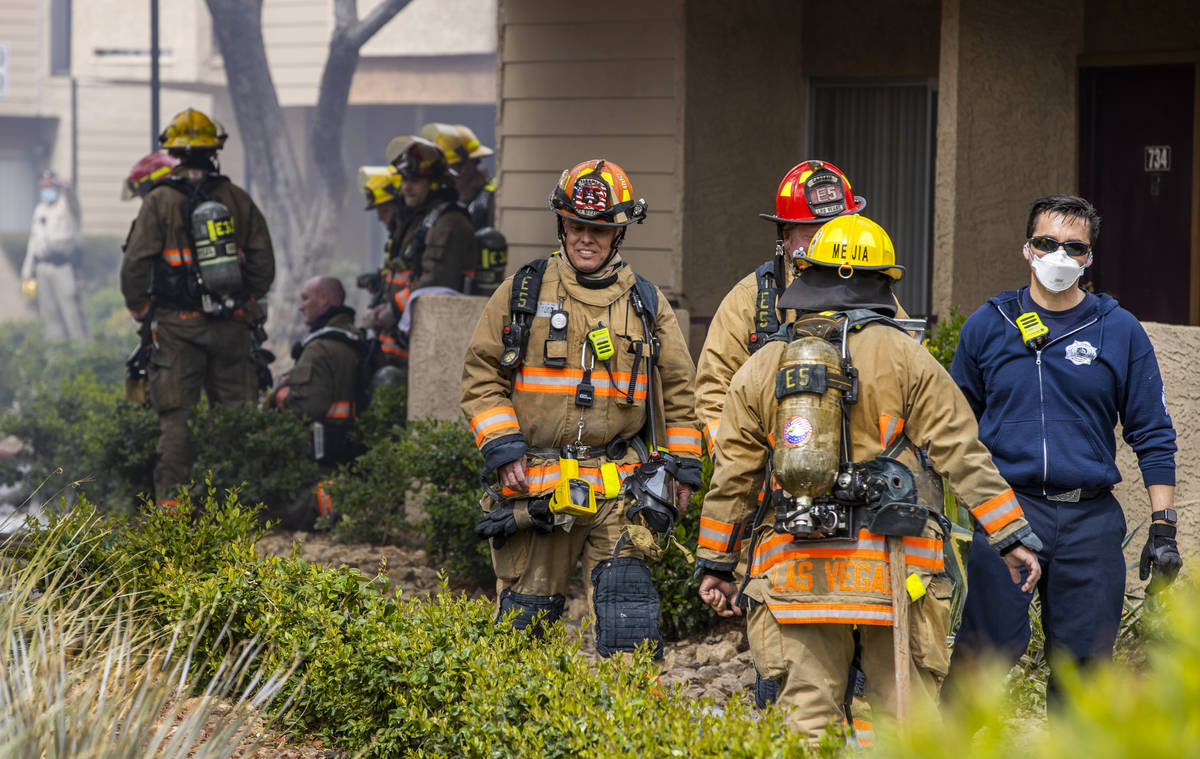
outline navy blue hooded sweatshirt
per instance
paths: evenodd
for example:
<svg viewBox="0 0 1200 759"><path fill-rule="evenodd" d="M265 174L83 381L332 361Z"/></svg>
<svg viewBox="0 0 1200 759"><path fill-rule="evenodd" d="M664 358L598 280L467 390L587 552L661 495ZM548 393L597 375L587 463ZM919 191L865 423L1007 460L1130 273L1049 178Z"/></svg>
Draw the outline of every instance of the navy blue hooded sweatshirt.
<svg viewBox="0 0 1200 759"><path fill-rule="evenodd" d="M1082 303L1066 312L1049 312L1035 306L1026 286L1018 291L1002 291L969 317L963 327L951 371L979 420L979 438L988 448L1002 477L1017 491L1035 495L1051 495L1079 488L1107 488L1122 480L1115 462L1115 425L1122 422L1124 438L1137 455L1144 485L1175 485L1175 432L1166 407L1165 393L1153 347L1139 321L1107 295L1087 295ZM1024 344L1015 321L1019 314L1036 309L1050 330L1047 342L1037 351Z"/></svg>

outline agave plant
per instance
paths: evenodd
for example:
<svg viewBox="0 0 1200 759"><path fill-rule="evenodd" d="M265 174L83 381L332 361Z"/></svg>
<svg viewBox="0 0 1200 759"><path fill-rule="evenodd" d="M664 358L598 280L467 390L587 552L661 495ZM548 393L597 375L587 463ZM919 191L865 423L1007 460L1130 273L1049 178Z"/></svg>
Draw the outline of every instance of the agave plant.
<svg viewBox="0 0 1200 759"><path fill-rule="evenodd" d="M223 646L224 656L210 681L199 684L194 676L196 641L206 625L181 623L166 631L139 617L128 593L112 593L112 578L91 578L57 568L80 565L105 532L98 520L40 541L35 549L25 551L12 542L0 558L0 759L41 756L46 759L152 757L156 759L226 757L254 752L257 720L268 710L289 672L267 672L257 665L263 650L255 640ZM194 638L184 639L180 631L200 629Z"/></svg>

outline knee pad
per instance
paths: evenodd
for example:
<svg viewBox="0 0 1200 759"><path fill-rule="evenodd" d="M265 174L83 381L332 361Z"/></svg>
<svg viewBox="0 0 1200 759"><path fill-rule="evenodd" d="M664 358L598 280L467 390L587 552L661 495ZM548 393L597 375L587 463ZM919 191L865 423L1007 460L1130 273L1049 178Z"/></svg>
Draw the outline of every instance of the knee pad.
<svg viewBox="0 0 1200 759"><path fill-rule="evenodd" d="M542 636L546 628L559 620L563 612L566 598L561 594L546 596L517 593L510 588L505 588L499 595L499 610L497 621L501 620L511 611L516 610L516 615L512 618L511 625L513 629L522 630L529 628L531 633L538 637Z"/></svg>
<svg viewBox="0 0 1200 759"><path fill-rule="evenodd" d="M760 709L764 709L768 706L775 703L778 696L779 685L777 681L769 678L764 677L756 671L756 679L754 689L755 705Z"/></svg>
<svg viewBox="0 0 1200 759"><path fill-rule="evenodd" d="M594 607L597 620L596 639L597 653L606 657L618 651L633 651L645 641L650 641L653 658L662 657L663 641L659 628L660 602L648 568L643 560L633 557L620 557L602 562L592 572Z"/></svg>

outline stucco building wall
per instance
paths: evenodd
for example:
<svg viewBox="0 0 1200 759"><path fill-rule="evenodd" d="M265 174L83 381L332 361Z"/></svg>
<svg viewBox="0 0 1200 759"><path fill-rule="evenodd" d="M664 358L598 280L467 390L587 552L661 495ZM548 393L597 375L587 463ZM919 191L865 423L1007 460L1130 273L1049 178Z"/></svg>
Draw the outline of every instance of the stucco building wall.
<svg viewBox="0 0 1200 759"><path fill-rule="evenodd" d="M944 0L942 14L934 226L933 311L945 315L953 303L970 313L1003 285L1026 281L1027 268L1020 254L1028 206L1034 198L1056 192L1074 192L1077 185L1077 87L1076 60L1083 47L1082 24L1069 22L1081 18L1084 0L1022 0L1001 4L964 0Z"/></svg>
<svg viewBox="0 0 1200 759"><path fill-rule="evenodd" d="M1195 381L1195 359L1200 353L1200 327L1145 323L1146 332L1154 345L1163 379L1167 406L1176 430L1178 451L1176 455L1176 506L1179 513L1178 542L1187 562L1188 553L1194 562L1200 558L1200 388ZM1133 451L1124 442L1118 429L1118 464L1124 480L1113 491L1124 508L1128 529L1132 530L1143 524L1126 550L1128 561L1136 561L1145 542L1149 520L1149 501ZM1135 569L1128 578L1131 584L1138 580Z"/></svg>

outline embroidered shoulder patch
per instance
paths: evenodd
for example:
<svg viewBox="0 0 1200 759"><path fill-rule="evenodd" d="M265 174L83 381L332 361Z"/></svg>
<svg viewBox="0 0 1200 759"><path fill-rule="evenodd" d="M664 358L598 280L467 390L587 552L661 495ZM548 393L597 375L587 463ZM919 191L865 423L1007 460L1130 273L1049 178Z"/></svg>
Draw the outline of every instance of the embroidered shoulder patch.
<svg viewBox="0 0 1200 759"><path fill-rule="evenodd" d="M1066 359L1076 365L1090 365L1098 355L1098 351L1090 342L1084 341L1075 341L1066 346Z"/></svg>

